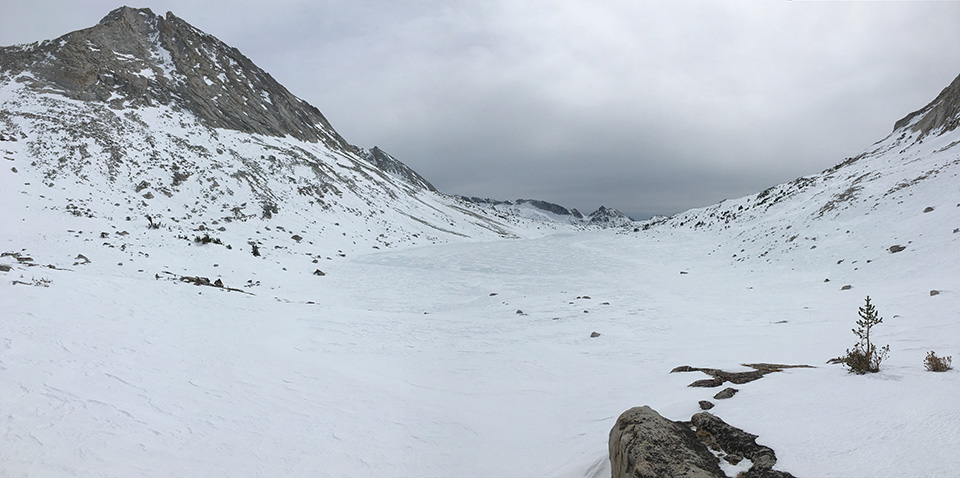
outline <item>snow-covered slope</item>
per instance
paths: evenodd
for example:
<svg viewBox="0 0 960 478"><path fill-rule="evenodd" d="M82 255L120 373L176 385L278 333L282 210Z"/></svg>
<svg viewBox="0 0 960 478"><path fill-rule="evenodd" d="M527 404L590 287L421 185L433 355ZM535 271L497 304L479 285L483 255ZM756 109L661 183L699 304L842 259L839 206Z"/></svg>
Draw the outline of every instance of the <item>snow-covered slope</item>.
<svg viewBox="0 0 960 478"><path fill-rule="evenodd" d="M960 249L960 131L957 127L960 120L960 80L960 76L927 107L900 120L891 134L862 152L823 172L772 187L757 194L651 221L643 225L645 230L668 228L693 230L719 237L715 253L739 261L760 260L814 264L826 270L869 270L877 260L923 261L937 258L946 251ZM850 253L849 244L858 244L858 250Z"/></svg>
<svg viewBox="0 0 960 478"><path fill-rule="evenodd" d="M460 199L436 193L428 182L400 162L375 148L371 153L348 144L313 107L295 97L237 51L170 14L156 17L150 10L122 8L110 13L99 25L38 44L0 49L0 134L18 140L5 149L18 177L5 179L5 196L41 198L40 207L109 219L116 228L144 227L148 216L172 236L208 231L235 247L258 242L269 247L291 244L294 234L308 242L323 242L328 249L365 249L403 244L426 244L471 238L516 237L542 233L519 217L503 219ZM284 233L256 236L272 224L280 225Z"/></svg>

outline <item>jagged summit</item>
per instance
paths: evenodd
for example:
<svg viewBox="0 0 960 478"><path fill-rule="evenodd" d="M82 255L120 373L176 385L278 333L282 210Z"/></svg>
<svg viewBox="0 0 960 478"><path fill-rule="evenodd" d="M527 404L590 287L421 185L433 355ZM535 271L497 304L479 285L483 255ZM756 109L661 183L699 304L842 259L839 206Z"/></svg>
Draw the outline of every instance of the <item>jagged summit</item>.
<svg viewBox="0 0 960 478"><path fill-rule="evenodd" d="M894 131L909 127L910 132L921 132L921 137L929 134L933 131L942 134L953 130L960 126L960 75L958 75L934 100L923 108L911 113L895 123Z"/></svg>
<svg viewBox="0 0 960 478"><path fill-rule="evenodd" d="M122 7L110 12L96 26L66 34L55 40L0 49L0 76L15 78L37 91L52 90L77 100L103 102L115 109L130 106L168 105L189 111L208 126L274 136L289 136L311 142L321 141L331 149L346 150L350 146L331 126L319 110L293 95L273 78L236 49L205 33L169 12L164 16L155 15L149 8Z"/></svg>
<svg viewBox="0 0 960 478"><path fill-rule="evenodd" d="M426 179L411 168L376 146L369 150L354 146L354 151L361 157L380 169L397 178L407 183L432 191L437 191L435 187Z"/></svg>
<svg viewBox="0 0 960 478"><path fill-rule="evenodd" d="M631 219L621 212L615 209L606 207L601 205L597 210L590 214L590 223L597 225L605 225L611 227L622 226L631 223Z"/></svg>

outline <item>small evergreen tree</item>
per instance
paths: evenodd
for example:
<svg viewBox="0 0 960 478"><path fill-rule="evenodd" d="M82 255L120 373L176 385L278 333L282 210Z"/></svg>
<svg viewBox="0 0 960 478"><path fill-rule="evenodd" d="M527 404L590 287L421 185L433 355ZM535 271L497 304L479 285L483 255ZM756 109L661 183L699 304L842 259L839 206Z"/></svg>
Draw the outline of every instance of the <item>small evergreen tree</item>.
<svg viewBox="0 0 960 478"><path fill-rule="evenodd" d="M880 364L887 356L889 352L889 345L879 348L872 343L870 335L872 328L876 325L881 324L883 319L879 316L875 307L871 304L869 296L867 296L865 306L858 308L861 319L857 321L858 328L852 330L859 340L852 350L848 349L845 355L831 361L844 364L853 372L858 374L873 373L880 371Z"/></svg>

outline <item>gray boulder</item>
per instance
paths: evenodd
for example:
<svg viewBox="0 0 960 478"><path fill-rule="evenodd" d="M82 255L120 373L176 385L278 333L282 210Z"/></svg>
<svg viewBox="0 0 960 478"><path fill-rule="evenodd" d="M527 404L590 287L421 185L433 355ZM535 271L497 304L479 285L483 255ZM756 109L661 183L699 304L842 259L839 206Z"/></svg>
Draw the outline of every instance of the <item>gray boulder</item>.
<svg viewBox="0 0 960 478"><path fill-rule="evenodd" d="M630 409L621 414L610 433L609 448L612 478L695 477L712 478L725 476L718 464L718 459L699 441L693 431L685 425L666 419L647 405Z"/></svg>
<svg viewBox="0 0 960 478"><path fill-rule="evenodd" d="M735 388L729 387L714 395L714 399L728 399L733 397L739 390Z"/></svg>

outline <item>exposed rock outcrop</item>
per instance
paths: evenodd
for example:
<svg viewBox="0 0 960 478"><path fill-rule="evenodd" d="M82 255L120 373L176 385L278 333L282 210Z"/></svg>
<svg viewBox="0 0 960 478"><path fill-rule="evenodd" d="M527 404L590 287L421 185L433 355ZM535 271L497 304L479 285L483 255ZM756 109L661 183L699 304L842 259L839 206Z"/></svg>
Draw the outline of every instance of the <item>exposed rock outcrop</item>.
<svg viewBox="0 0 960 478"><path fill-rule="evenodd" d="M756 443L756 436L728 424L708 411L694 414L690 423L675 422L665 418L647 405L630 409L621 414L610 433L609 447L612 478L685 477L726 477L719 465L719 458L711 449L733 465L747 458L752 464L750 470L738 474L738 478L792 478L792 474L772 469L777 460L774 451L770 448Z"/></svg>
<svg viewBox="0 0 960 478"><path fill-rule="evenodd" d="M169 12L164 16L155 15L149 8L121 7L111 12L93 27L73 32L51 41L0 48L0 77L8 75L38 91L51 90L80 101L108 103L113 109L128 106L173 105L191 112L208 126L281 137L286 135L312 142L322 141L330 149L345 151L350 146L331 126L319 110L293 95L273 78L236 49L201 31Z"/></svg>
<svg viewBox="0 0 960 478"><path fill-rule="evenodd" d="M736 384L745 384L761 378L767 374L780 371L787 368L813 368L808 365L796 365L758 363L754 364L740 364L743 366L755 369L754 370L745 372L728 372L718 369L694 367L684 365L675 368L669 373L700 371L712 377L711 379L704 379L695 381L688 386L693 387L716 387L720 386L724 383L729 382Z"/></svg>
<svg viewBox="0 0 960 478"><path fill-rule="evenodd" d="M719 400L732 398L739 390L735 388L729 387L719 392L712 398Z"/></svg>
<svg viewBox="0 0 960 478"><path fill-rule="evenodd" d="M376 146L369 150L358 147L354 147L354 151L359 156L383 171L409 184L432 191L436 191L435 187L427 180L422 176L402 162L398 160L378 147Z"/></svg>
<svg viewBox="0 0 960 478"><path fill-rule="evenodd" d="M620 415L610 434L609 445L612 478L647 478L662 477L719 478L726 477L719 466L717 458L699 441L693 431L688 427L665 418L648 406L630 408Z"/></svg>
<svg viewBox="0 0 960 478"><path fill-rule="evenodd" d="M942 133L954 130L960 125L960 76L958 76L930 103L923 108L911 113L895 123L894 130L898 130L905 127L910 126L910 131L921 131L921 137L938 130Z"/></svg>
<svg viewBox="0 0 960 478"><path fill-rule="evenodd" d="M631 219L621 212L612 208L608 208L604 206L600 206L597 210L590 214L590 223L596 225L602 225L610 227L617 227L632 223Z"/></svg>
<svg viewBox="0 0 960 478"><path fill-rule="evenodd" d="M789 473L772 470L777 461L775 452L770 448L756 443L757 436L743 431L726 423L721 419L708 412L694 414L690 421L696 429L696 434L704 444L717 451L721 451L732 457L730 461L738 461L743 458L749 459L752 463L751 469L738 475L741 478L788 478L793 476Z"/></svg>

